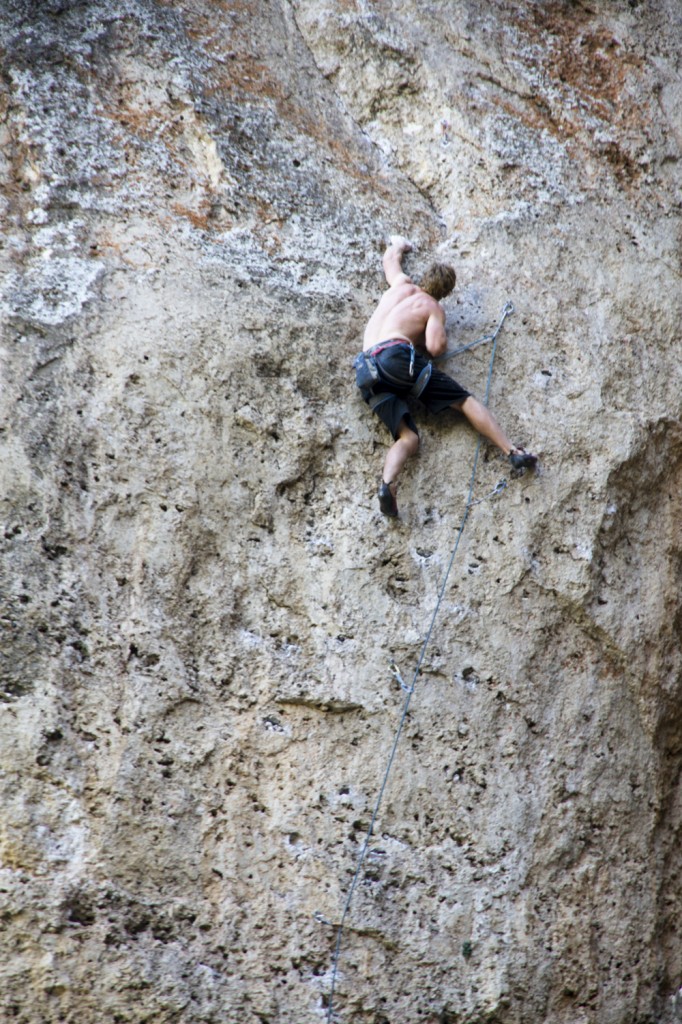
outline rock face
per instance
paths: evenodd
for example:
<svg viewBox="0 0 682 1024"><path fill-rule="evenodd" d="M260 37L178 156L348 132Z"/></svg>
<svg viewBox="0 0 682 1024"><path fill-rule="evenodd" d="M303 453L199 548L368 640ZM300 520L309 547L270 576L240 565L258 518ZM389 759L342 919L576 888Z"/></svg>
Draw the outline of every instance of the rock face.
<svg viewBox="0 0 682 1024"><path fill-rule="evenodd" d="M682 1018L682 795L680 280L682 17L678 1L254 0L5 0L0 11L2 138L2 644L0 889L2 1018L20 1024L119 1022L298 1024L327 1017L336 932L405 704L390 663L408 680L424 658L342 937L333 1020L358 1024L660 1024ZM445 304L452 348L490 331L507 299L516 307L500 333L489 402L512 437L541 453L540 474L512 479L499 453L485 446L476 477L475 501L508 479L503 493L475 504L448 576L477 441L457 418L418 416L423 448L401 482L399 523L379 516L375 490L388 437L356 394L349 366L381 290L383 242L395 230L416 240L405 269L417 276L436 253L456 264L459 288ZM485 345L447 364L464 386L484 394L490 350Z"/></svg>

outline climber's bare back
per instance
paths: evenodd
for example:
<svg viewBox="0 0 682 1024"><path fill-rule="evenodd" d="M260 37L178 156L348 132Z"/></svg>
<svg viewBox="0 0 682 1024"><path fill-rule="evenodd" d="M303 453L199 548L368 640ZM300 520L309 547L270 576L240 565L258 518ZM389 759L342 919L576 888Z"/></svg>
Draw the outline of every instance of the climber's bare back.
<svg viewBox="0 0 682 1024"><path fill-rule="evenodd" d="M432 317L444 324L444 313L440 304L403 274L400 280L391 286L383 295L365 330L363 347L365 351L383 340L400 339L412 342L416 347L425 348L426 330L427 324Z"/></svg>

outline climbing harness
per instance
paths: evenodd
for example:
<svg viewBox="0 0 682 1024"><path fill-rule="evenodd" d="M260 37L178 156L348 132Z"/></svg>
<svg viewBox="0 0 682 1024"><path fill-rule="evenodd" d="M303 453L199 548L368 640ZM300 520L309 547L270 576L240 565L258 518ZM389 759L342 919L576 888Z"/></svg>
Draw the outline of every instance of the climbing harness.
<svg viewBox="0 0 682 1024"><path fill-rule="evenodd" d="M409 345L410 350L409 377L414 378L415 348L414 343L399 339L393 339L376 345L369 349L358 354L355 358L353 363L356 373L356 383L362 394L364 400L368 402L372 409L391 395L381 394L375 395L373 391L375 385L383 379L393 384L402 385L403 380L394 376L382 366L381 373L375 358L385 350L398 345ZM409 394L416 398L421 395L430 379L433 367L431 362L427 362L410 388Z"/></svg>
<svg viewBox="0 0 682 1024"><path fill-rule="evenodd" d="M410 704L431 638L470 510L473 506L502 492L507 486L506 480L501 480L489 494L476 501L472 500L482 439L479 434L475 451L466 503L453 548L438 595L436 603L425 638L422 644L410 685L406 683L395 663L391 663L391 672L406 695L387 765L349 890L339 924L332 964L332 973L327 1015L327 1024L333 1024L333 1004L344 925L349 912L352 900L368 851L374 828L392 767ZM501 318L494 333L457 351L463 351L485 341L493 342L483 405L488 405L498 335L507 316L514 312L514 305L508 301L503 308Z"/></svg>

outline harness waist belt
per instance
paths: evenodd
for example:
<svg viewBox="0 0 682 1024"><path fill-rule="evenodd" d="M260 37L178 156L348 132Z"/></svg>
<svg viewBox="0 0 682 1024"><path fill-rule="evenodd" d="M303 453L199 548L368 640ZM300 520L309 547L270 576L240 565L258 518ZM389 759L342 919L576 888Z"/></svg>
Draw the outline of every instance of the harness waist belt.
<svg viewBox="0 0 682 1024"><path fill-rule="evenodd" d="M371 348L365 351L365 355L374 357L386 349L398 345L407 345L413 348L412 342L402 339L396 339L378 343Z"/></svg>

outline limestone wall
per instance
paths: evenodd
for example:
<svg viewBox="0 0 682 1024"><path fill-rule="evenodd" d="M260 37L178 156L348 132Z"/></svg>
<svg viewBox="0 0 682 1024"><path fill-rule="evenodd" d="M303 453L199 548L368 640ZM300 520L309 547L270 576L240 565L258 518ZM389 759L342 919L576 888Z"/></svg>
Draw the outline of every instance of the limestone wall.
<svg viewBox="0 0 682 1024"><path fill-rule="evenodd" d="M298 1024L326 1019L336 932L405 702L390 663L410 680L426 638L464 509L476 438L461 420L417 415L423 448L401 483L399 522L380 517L375 492L388 437L357 396L349 366L382 288L381 253L390 232L415 239L405 268L416 277L436 253L456 264L459 288L445 304L451 348L491 331L508 299L516 309L500 333L489 403L512 437L541 454L540 473L512 478L501 455L485 446L477 472L476 500L506 479L504 492L473 507L427 649L344 935L334 998L335 1020L347 1024L668 1024L682 1017L681 862L682 671L680 590L682 498L680 216L682 201L682 13L677 0L484 0L5 0L0 9L1 310L1 644L0 1007L11 1023ZM490 352L485 345L447 364L464 386L483 394Z"/></svg>

